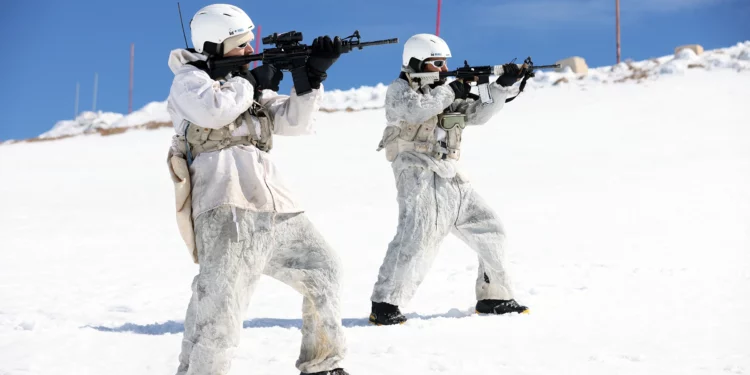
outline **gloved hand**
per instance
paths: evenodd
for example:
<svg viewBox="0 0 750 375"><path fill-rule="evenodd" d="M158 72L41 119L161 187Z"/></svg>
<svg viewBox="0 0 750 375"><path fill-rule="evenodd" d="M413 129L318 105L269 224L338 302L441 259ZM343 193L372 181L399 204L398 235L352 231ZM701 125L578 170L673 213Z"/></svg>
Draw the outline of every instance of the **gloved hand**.
<svg viewBox="0 0 750 375"><path fill-rule="evenodd" d="M279 91L279 84L283 78L283 73L274 66L269 64L263 64L251 70L243 69L237 75L249 81L257 91L268 89L274 91Z"/></svg>
<svg viewBox="0 0 750 375"><path fill-rule="evenodd" d="M453 91L455 95L455 99L467 99L471 89L470 83L462 79L457 79L448 84Z"/></svg>
<svg viewBox="0 0 750 375"><path fill-rule="evenodd" d="M328 36L315 38L312 43L311 53L306 63L307 69L308 80L312 89L319 89L321 83L328 77L326 72L337 60L342 52L342 44L341 40L337 35L333 40Z"/></svg>
<svg viewBox="0 0 750 375"><path fill-rule="evenodd" d="M503 74L499 76L496 82L503 87L511 86L517 82L521 78L521 70L519 66L515 64L503 64Z"/></svg>

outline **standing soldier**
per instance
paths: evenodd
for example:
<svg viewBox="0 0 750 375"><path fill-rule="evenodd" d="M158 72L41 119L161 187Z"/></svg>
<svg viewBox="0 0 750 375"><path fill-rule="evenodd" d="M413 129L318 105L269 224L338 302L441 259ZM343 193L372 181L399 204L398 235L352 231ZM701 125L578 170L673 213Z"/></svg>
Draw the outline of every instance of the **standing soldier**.
<svg viewBox="0 0 750 375"><path fill-rule="evenodd" d="M206 60L211 57L252 55L253 23L244 11L232 5L214 4L200 9L191 20L190 27L194 50L177 49L171 52L168 64L175 75L168 99L168 109L177 134L170 150L169 162L177 193L178 225L200 271L191 284L193 293L186 314L184 334L177 375L223 375L229 372L233 353L239 344L243 319L254 287L263 273L289 285L303 295L303 316L301 352L295 366L304 374L348 375L340 366L347 348L340 316L340 285L341 267L338 257L309 220L281 179L269 152L273 135L293 136L311 134L313 121L323 89L322 84L328 69L341 54L341 40L325 37L315 39L306 67L308 81L313 90L303 95L297 95L294 88L289 96L277 95L264 90L278 91L283 74L272 65L264 64L252 70L245 68L214 80L206 71Z"/></svg>
<svg viewBox="0 0 750 375"><path fill-rule="evenodd" d="M514 64L504 64L504 73L488 87L495 103L483 103L470 94L470 82L458 79L446 85L444 81L423 82L410 76L414 73L448 71L446 59L452 56L449 47L443 39L431 34L417 34L404 44L403 63L400 76L387 89L385 105L387 125L378 150L385 149L387 158L392 164L398 192L399 218L397 233L389 245L371 298L372 304L371 323L379 325L401 324L407 320L398 307L409 302L431 266L442 240L450 233L455 234L478 254L479 264L476 285L476 312L489 314L524 313L529 310L515 301L505 265L505 234L498 217L472 187L458 167L462 135L466 125L482 125L499 112L521 74L520 68Z"/></svg>

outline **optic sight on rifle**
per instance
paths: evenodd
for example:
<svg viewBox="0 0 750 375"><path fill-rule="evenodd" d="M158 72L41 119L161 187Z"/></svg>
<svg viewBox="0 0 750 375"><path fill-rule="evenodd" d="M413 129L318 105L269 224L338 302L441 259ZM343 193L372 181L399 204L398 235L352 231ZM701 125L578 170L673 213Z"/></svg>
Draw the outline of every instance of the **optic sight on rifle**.
<svg viewBox="0 0 750 375"><path fill-rule="evenodd" d="M303 36L302 32L292 31L287 32L282 34L274 33L271 35L262 38L262 44L276 44L277 47L281 47L282 45L299 43L303 40Z"/></svg>

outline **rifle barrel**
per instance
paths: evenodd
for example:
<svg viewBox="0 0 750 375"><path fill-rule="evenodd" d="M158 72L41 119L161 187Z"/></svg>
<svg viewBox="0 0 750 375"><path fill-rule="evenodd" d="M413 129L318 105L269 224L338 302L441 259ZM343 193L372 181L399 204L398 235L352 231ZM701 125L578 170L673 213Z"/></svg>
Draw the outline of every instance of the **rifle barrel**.
<svg viewBox="0 0 750 375"><path fill-rule="evenodd" d="M390 44L394 44L398 43L398 38L390 38L392 39L379 40L366 42L362 42L354 43L350 44L351 48L357 48L361 49L365 47L372 46Z"/></svg>
<svg viewBox="0 0 750 375"><path fill-rule="evenodd" d="M551 65L539 65L541 66L533 65L534 69L546 69L555 68L559 68L562 66L559 64L555 64Z"/></svg>

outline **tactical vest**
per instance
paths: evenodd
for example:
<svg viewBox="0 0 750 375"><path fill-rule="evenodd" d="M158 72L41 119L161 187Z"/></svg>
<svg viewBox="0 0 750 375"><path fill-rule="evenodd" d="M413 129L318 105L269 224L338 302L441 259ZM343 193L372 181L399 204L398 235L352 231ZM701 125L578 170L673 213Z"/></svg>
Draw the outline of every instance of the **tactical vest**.
<svg viewBox="0 0 750 375"><path fill-rule="evenodd" d="M407 151L413 151L429 155L439 160L452 159L457 161L460 157L460 149L462 132L465 127L465 115L458 113L446 113L435 116L420 124L413 124L401 123L397 126L388 126L385 130L377 151L386 148L386 157L388 161L393 161L400 152ZM436 140L435 127L441 127L446 133L445 138L440 141Z"/></svg>
<svg viewBox="0 0 750 375"><path fill-rule="evenodd" d="M466 125L465 114L452 112L444 112L427 120L420 124L408 124L401 121L398 126L389 126L385 129L377 150L386 149L386 159L392 162L401 151L413 151L429 155L439 160L451 159L458 160L460 156L460 149L462 133ZM408 73L402 72L399 78L406 80L414 90L421 91L418 83L411 80ZM437 141L435 127L441 127L446 133L445 139Z"/></svg>
<svg viewBox="0 0 750 375"><path fill-rule="evenodd" d="M188 157L188 163L191 163L200 153L216 151L238 145L252 145L264 152L268 152L272 149L273 131L273 120L267 109L254 101L252 106L244 113L231 123L219 129L204 128L189 122L184 135L180 136L185 145L185 153ZM242 125L244 120L250 134L242 136L232 136L233 132Z"/></svg>

